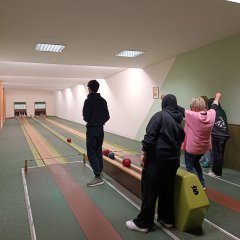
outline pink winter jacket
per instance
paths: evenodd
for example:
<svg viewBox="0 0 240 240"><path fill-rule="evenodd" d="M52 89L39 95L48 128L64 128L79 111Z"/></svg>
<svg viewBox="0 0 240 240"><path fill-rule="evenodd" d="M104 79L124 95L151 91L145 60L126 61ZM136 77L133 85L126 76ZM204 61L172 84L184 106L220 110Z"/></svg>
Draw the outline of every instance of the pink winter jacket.
<svg viewBox="0 0 240 240"><path fill-rule="evenodd" d="M185 110L185 139L182 145L182 149L186 150L188 153L195 154L205 154L211 147L211 133L214 123L216 115L216 111L213 109L207 110L207 114L203 114L203 112L196 112L189 110Z"/></svg>

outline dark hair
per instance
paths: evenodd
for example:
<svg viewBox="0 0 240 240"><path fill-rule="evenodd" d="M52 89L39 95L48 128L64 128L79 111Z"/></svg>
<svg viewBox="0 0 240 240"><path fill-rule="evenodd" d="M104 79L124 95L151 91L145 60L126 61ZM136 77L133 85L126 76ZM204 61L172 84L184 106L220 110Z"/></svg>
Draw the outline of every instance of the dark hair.
<svg viewBox="0 0 240 240"><path fill-rule="evenodd" d="M91 89L93 93L94 92L97 92L99 88L100 85L99 84L97 80L90 80L87 85L87 87Z"/></svg>
<svg viewBox="0 0 240 240"><path fill-rule="evenodd" d="M201 98L205 101L206 107L207 109L208 107L208 97L206 96L201 96Z"/></svg>

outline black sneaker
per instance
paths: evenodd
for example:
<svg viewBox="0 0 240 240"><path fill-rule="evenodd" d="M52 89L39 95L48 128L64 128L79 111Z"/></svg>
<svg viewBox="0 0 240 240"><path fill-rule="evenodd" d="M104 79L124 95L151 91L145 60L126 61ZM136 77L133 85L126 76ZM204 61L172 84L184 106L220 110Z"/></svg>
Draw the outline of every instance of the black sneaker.
<svg viewBox="0 0 240 240"><path fill-rule="evenodd" d="M156 220L166 228L171 229L169 228L173 228L173 224L170 224L166 223L159 219L160 220Z"/></svg>
<svg viewBox="0 0 240 240"><path fill-rule="evenodd" d="M158 215L156 212L155 217L155 219L163 226L166 228L171 229L169 228L173 228L173 224L166 223L160 219L158 219Z"/></svg>
<svg viewBox="0 0 240 240"><path fill-rule="evenodd" d="M96 186L104 184L104 180L100 177L95 177L91 182L87 183L87 186L90 187Z"/></svg>

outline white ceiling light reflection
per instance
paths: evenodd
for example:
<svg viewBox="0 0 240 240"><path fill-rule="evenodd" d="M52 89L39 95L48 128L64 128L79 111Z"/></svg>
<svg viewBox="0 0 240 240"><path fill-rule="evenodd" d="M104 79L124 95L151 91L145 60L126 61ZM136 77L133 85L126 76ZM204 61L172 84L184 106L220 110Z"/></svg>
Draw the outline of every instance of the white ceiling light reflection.
<svg viewBox="0 0 240 240"><path fill-rule="evenodd" d="M133 92L137 92L138 89L143 87L145 86L140 84L142 83L140 83L143 77L144 70L139 68L129 68L128 71L128 75L130 80L126 86L128 88ZM135 89L134 90L134 91L131 90Z"/></svg>
<svg viewBox="0 0 240 240"><path fill-rule="evenodd" d="M66 90L65 88L63 92L65 100L67 105L71 105L73 101L73 96L72 92L70 88L66 88Z"/></svg>
<svg viewBox="0 0 240 240"><path fill-rule="evenodd" d="M75 101L81 103L82 100L87 98L87 94L86 89L84 86L85 85L78 85L72 88L72 90L73 98L74 96L75 100Z"/></svg>

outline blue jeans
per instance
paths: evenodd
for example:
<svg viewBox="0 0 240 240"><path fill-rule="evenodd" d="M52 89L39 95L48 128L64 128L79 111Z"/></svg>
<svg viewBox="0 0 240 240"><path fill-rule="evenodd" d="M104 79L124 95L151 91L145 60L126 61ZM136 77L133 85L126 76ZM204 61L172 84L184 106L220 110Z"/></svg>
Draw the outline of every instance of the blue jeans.
<svg viewBox="0 0 240 240"><path fill-rule="evenodd" d="M211 154L210 150L207 152L201 157L200 162L202 167L204 167L204 165L208 165L208 168L211 164L212 166Z"/></svg>
<svg viewBox="0 0 240 240"><path fill-rule="evenodd" d="M203 155L204 154L192 154L185 151L185 163L187 171L192 173L196 175L197 175L203 187L206 187L205 181L203 177L203 174L201 166L199 162L199 161Z"/></svg>

